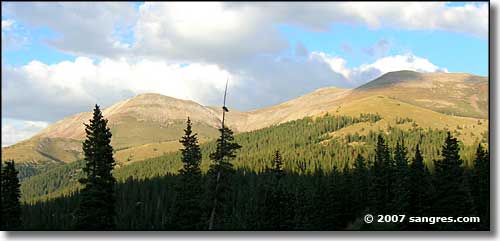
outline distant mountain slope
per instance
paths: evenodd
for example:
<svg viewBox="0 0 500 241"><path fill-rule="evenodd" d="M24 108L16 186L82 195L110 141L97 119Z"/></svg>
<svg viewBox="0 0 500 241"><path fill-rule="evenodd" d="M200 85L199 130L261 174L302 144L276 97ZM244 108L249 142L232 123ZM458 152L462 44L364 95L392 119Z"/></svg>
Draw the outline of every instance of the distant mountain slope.
<svg viewBox="0 0 500 241"><path fill-rule="evenodd" d="M144 150L144 145L155 143L176 142L182 134L185 127L185 122L188 115L192 120L201 140L202 141L214 138L218 133L217 129L220 122L213 111L192 101L181 100L157 94L143 94L130 99L119 102L103 110L103 114L109 121L109 126L113 135L112 142L118 160L123 162L131 160L136 160L138 156L150 157L155 154L147 155L143 153L135 156L126 150L132 148ZM91 112L84 112L65 118L51 125L32 138L9 147L2 148L2 159L14 159L20 162L33 163L56 162L72 162L82 157L81 142L84 138L84 123L88 123L91 116ZM159 154L177 149L177 145L172 144L154 146Z"/></svg>
<svg viewBox="0 0 500 241"><path fill-rule="evenodd" d="M36 136L32 138L7 147L2 147L2 160L13 159L18 163L35 164L51 162L54 163L61 163L74 161L81 157L81 141L64 138L47 138Z"/></svg>
<svg viewBox="0 0 500 241"><path fill-rule="evenodd" d="M355 89L350 97L358 100L360 96L383 95L388 96L410 104L430 109L439 112L452 115L488 119L488 78L484 77L461 73L431 73L425 74L409 71L399 71L388 73L370 82Z"/></svg>
<svg viewBox="0 0 500 241"><path fill-rule="evenodd" d="M228 113L228 124L241 132L251 131L267 127L273 125L284 123L292 120L296 120L308 116L313 116L318 114L327 112L338 105L337 101L342 98L350 92L350 89L343 89L331 87L319 89L308 94L277 105L243 113L234 111ZM214 108L214 111L221 112L218 108Z"/></svg>
<svg viewBox="0 0 500 241"><path fill-rule="evenodd" d="M192 101L181 100L158 94L142 94L135 97L117 103L103 110L103 114L109 121L109 126L114 132L115 142L118 141L118 148L127 147L127 143L116 140L116 138L122 139L127 138L136 137L132 131L141 130L144 128L151 128L155 130L177 124L178 120L184 122L188 115L194 122L207 126L214 127L219 124L219 119L214 114L212 110L196 103ZM80 139L84 139L84 128L83 123L87 123L91 116L92 112L84 112L69 117L57 122L41 132L36 136L52 138L57 137L61 138ZM154 123L158 126L146 126ZM150 133L141 133L145 135ZM159 136L158 139L164 139ZM133 129L129 128L136 127Z"/></svg>
<svg viewBox="0 0 500 241"><path fill-rule="evenodd" d="M488 78L458 73L438 73L426 74L409 71L399 71L386 74L355 89L323 88L289 101L273 106L241 113L231 107L226 120L227 125L237 132L244 132L256 130L309 116L315 116L330 112L348 113L349 107L353 111L367 112L374 111L385 114L386 120L394 120L398 117L410 116L420 126L426 128L447 128L451 130L462 128L464 133L478 135L479 131L487 130L488 102ZM121 101L103 110L103 114L109 121L109 125L113 134L112 142L117 160L124 163L158 156L178 148L178 142L188 116L193 120L195 129L202 141L210 140L218 135L217 129L220 125L221 108L203 106L192 101L182 100L157 94L143 94ZM12 158L21 163L71 162L81 158L81 142L84 137L84 124L92 117L90 111L65 118L51 125L32 138L9 147L2 148L2 159ZM421 115L411 113L417 109L426 113ZM474 126L470 123L483 123L481 127ZM396 103L407 108L395 108ZM388 99L381 102L378 95ZM452 116L461 116L470 118L456 118Z"/></svg>

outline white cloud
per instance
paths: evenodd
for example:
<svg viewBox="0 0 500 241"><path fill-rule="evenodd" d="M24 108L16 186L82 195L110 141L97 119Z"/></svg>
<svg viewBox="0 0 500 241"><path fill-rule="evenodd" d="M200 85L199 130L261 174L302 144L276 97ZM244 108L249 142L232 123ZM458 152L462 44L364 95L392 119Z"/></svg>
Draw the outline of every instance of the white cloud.
<svg viewBox="0 0 500 241"><path fill-rule="evenodd" d="M30 121L20 120L7 119L3 119L2 128L2 147L11 145L23 140L27 139L31 137L40 131L48 126L47 122Z"/></svg>
<svg viewBox="0 0 500 241"><path fill-rule="evenodd" d="M128 98L140 93L150 92L159 93L182 99L190 99L202 103L213 103L222 91L225 81L229 76L233 86L238 84L238 79L232 76L226 71L215 65L199 64L191 64L184 66L177 64L169 64L164 61L156 61L144 60L134 61L105 59L96 63L87 57L80 57L73 61L64 61L50 66L35 60L19 68L4 66L2 73L2 108L6 117L13 118L46 121L53 121L77 112L88 111L91 106L96 103L106 106L123 99Z"/></svg>
<svg viewBox="0 0 500 241"><path fill-rule="evenodd" d="M346 60L320 52L311 52L308 57L284 58L277 59L270 57L252 58L229 67L230 71L213 64L192 63L187 65L173 64L160 60L128 60L123 58L119 60L107 59L98 62L86 57L80 57L73 61L65 61L51 65L35 61L18 68L4 66L2 73L2 106L5 117L28 120L54 121L72 114L88 110L96 103L106 106L141 93L153 92L183 99L189 99L205 105L219 105L225 81L229 76L232 89L229 96L230 104L241 111L276 104L325 86L353 87L367 82L387 72L401 70L412 70L422 72L439 72L447 70L432 64L429 60L409 54L384 57L372 63L352 68L346 67Z"/></svg>
<svg viewBox="0 0 500 241"><path fill-rule="evenodd" d="M349 76L351 71L350 69L346 67L346 60L340 57L335 57L327 54L323 52L312 52L309 57L309 58L318 60L323 61L328 64L331 69L335 72L340 74L346 78L347 79L349 79Z"/></svg>
<svg viewBox="0 0 500 241"><path fill-rule="evenodd" d="M10 30L11 27L14 23L14 21L10 19L5 19L7 20L2 20L1 22L2 30Z"/></svg>
<svg viewBox="0 0 500 241"><path fill-rule="evenodd" d="M327 31L332 23L336 22L366 25L372 28L391 27L391 28L415 30L441 30L465 33L486 37L488 28L488 3L468 3L463 6L448 6L446 2L329 2L299 3L229 3L228 5L237 9L243 6L246 8L256 8L261 15L265 16L273 23L286 23L293 24L318 31Z"/></svg>
<svg viewBox="0 0 500 241"><path fill-rule="evenodd" d="M448 6L446 2L340 2L290 3L268 2L255 3L217 2L196 3L162 2L145 2L137 12L131 4L110 2L100 3L76 3L72 2L54 3L33 3L8 3L2 4L7 14L32 26L46 26L60 34L60 38L50 40L51 44L62 50L81 56L111 57L116 56L153 56L175 60L216 63L221 64L234 61L240 58L262 54L272 54L288 48L289 43L277 32L276 26L284 24L297 26L314 31L336 31L330 28L332 23L344 23L368 26L372 28L389 28L409 30L441 30L467 34L486 38L488 31L488 3L468 3L463 6Z"/></svg>
<svg viewBox="0 0 500 241"><path fill-rule="evenodd" d="M445 2L412 2L408 3L386 2L371 2L275 3L171 3L146 3L140 7L139 16L135 29L136 43L133 53L137 55L159 56L167 58L200 61L210 61L224 64L228 62L237 61L241 58L263 54L277 53L289 47L276 30L276 26L281 24L294 25L314 31L336 31L330 28L332 23L346 23L369 26L371 28L388 28L418 30L441 30L468 34L486 38L488 30L488 4L467 4L463 6L447 6ZM388 47L389 42L382 42L382 46L376 46L383 55Z"/></svg>
<svg viewBox="0 0 500 241"><path fill-rule="evenodd" d="M374 28L389 27L400 29L415 30L442 30L454 32L470 34L486 38L488 31L488 3L483 3L479 4L473 3L468 3L463 6L447 6L447 2L401 2L397 3L393 2L366 2L362 3L343 3L348 6L352 4L352 11L349 11L352 19L363 23Z"/></svg>
<svg viewBox="0 0 500 241"><path fill-rule="evenodd" d="M420 72L448 72L446 68L441 68L433 64L427 59L416 56L412 54L402 55L390 56L382 58L371 64L359 66L361 71L365 71L371 68L377 69L384 73L395 71L404 70L410 70Z"/></svg>
<svg viewBox="0 0 500 241"><path fill-rule="evenodd" d="M370 64L364 64L355 68L350 68L346 67L346 60L340 57L332 56L322 52L313 52L309 57L319 59L327 63L333 71L342 74L346 80L356 86L365 83L378 77L386 73L401 70L408 70L426 73L433 72L448 72L447 68L442 68L435 65L427 59L410 54L410 53L402 55L389 56L381 58Z"/></svg>
<svg viewBox="0 0 500 241"><path fill-rule="evenodd" d="M274 53L288 46L286 41L282 39L276 30L267 20L268 16L262 15L260 9L252 7L241 7L235 8L229 7L224 3L217 2L191 3L180 2L156 3L148 2L140 6L139 16L135 29L136 42L134 51L135 55L159 56L174 59L217 62L232 61L245 57L252 56L258 53Z"/></svg>

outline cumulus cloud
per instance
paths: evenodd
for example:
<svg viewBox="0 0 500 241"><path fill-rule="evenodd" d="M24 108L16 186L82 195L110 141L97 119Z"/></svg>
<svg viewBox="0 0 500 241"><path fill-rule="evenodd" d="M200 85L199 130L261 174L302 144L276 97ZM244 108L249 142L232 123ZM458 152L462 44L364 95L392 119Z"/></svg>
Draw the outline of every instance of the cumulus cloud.
<svg viewBox="0 0 500 241"><path fill-rule="evenodd" d="M398 3L388 2L383 3L375 2L366 2L362 3L342 3L343 6L336 11L347 11L348 13L345 19L365 24L373 28L388 27L411 30L442 30L475 35L483 38L487 38L488 28L488 4L482 4L468 3L463 6L447 6L447 2L402 2Z"/></svg>
<svg viewBox="0 0 500 241"><path fill-rule="evenodd" d="M346 67L346 60L340 57L332 56L322 52L313 52L310 57L313 58L320 59L329 65L332 70L342 75L350 83L355 86L360 85L376 78L385 73L402 70L408 70L426 73L435 72L449 72L446 68L439 67L430 62L428 59L416 56L410 53L402 55L389 56L381 58L370 64L364 64L355 68L350 68Z"/></svg>
<svg viewBox="0 0 500 241"><path fill-rule="evenodd" d="M4 119L2 125L2 147L11 145L23 140L27 139L31 137L40 131L48 126L47 122L30 121L20 120L8 120Z"/></svg>
<svg viewBox="0 0 500 241"><path fill-rule="evenodd" d="M226 79L231 78L229 101L236 109L247 110L279 103L307 93L319 88L328 86L345 87L355 87L388 72L405 69L423 72L447 71L422 58L410 54L384 57L372 63L352 68L346 67L346 60L320 52L313 52L304 58L285 57L277 58L266 56L255 57L228 66L228 70L212 64L192 63L187 65L173 64L160 60L150 60L104 59L98 62L86 57L80 57L73 61L65 61L51 65L35 61L18 68L5 66L2 73L2 108L5 117L28 120L54 121L72 114L89 110L94 103L108 106L120 100L142 93L154 92L182 99L189 99L205 105L219 105Z"/></svg>
<svg viewBox="0 0 500 241"><path fill-rule="evenodd" d="M65 61L52 65L48 65L37 61L33 61L19 68L4 66L2 73L2 103L3 115L10 118L45 121L54 121L72 114L89 110L93 104L97 103L106 106L123 99L128 98L140 93L150 92L163 94L182 99L190 99L202 103L214 103L218 94L222 92L225 81L228 77L232 79L231 84L238 85L238 79L232 76L226 71L215 65L199 64L191 64L184 66L177 64L170 64L164 61L154 61L146 60L134 61L106 59L96 62L86 57L80 57L73 61Z"/></svg>
<svg viewBox="0 0 500 241"><path fill-rule="evenodd" d="M276 53L289 47L276 31L276 26L282 24L298 26L313 31L330 31L331 23L347 23L368 26L375 29L383 27L414 30L441 30L468 34L486 38L488 30L488 4L466 4L462 6L447 6L445 2L376 3L364 2L278 3L170 3L146 3L140 7L138 20L135 29L136 45L134 49L136 55L144 54L179 59L225 63L258 54ZM386 52L390 46L386 40L382 40L369 51L372 55Z"/></svg>
<svg viewBox="0 0 500 241"><path fill-rule="evenodd" d="M371 64L366 65L362 65L359 69L363 71L372 68L380 70L383 73L402 70L410 70L420 72L448 72L446 68L441 68L433 64L427 59L416 56L412 54L406 54L404 55L389 56L382 58Z"/></svg>
<svg viewBox="0 0 500 241"><path fill-rule="evenodd" d="M205 105L219 105L226 79L230 78L230 92L228 98L232 106L240 110L247 110L281 102L324 86L340 86L347 87L344 77L333 71L324 61L306 58L285 58L277 59L267 56L249 58L243 64L239 63L231 67L231 72L216 65L199 63L184 64L172 64L165 61L144 59L136 61L124 59L116 60L108 58L98 62L82 56L73 61L65 61L51 65L35 61L18 68L5 66L2 73L2 101L3 115L10 118L46 121L51 122L75 113L89 110L93 104L97 103L108 106L120 100L142 93L154 92L182 99L189 99Z"/></svg>
<svg viewBox="0 0 500 241"><path fill-rule="evenodd" d="M190 3L173 2L157 3L148 2L140 6L138 19L135 29L136 42L134 51L135 55L159 56L177 59L197 61L227 62L261 53L259 54L274 53L288 47L288 43L280 37L277 31L268 21L268 16L262 14L261 9L253 7L243 7L234 8L220 2Z"/></svg>
<svg viewBox="0 0 500 241"><path fill-rule="evenodd" d="M331 23L345 23L368 26L375 29L384 27L409 30L441 30L467 34L486 38L488 31L488 4L467 3L463 6L448 6L446 2L344 2L290 3L268 2L255 3L217 2L200 3L158 2L147 2L141 5L137 12L131 4L109 2L97 3L31 3L8 3L2 4L7 14L33 26L46 26L60 34L59 38L49 40L52 45L62 50L79 55L109 57L120 55L158 57L184 61L189 60L222 63L230 62L236 59L255 55L276 53L289 47L287 41L278 33L276 26L285 24L301 27L313 31L330 31ZM133 36L133 44L122 39L126 36Z"/></svg>

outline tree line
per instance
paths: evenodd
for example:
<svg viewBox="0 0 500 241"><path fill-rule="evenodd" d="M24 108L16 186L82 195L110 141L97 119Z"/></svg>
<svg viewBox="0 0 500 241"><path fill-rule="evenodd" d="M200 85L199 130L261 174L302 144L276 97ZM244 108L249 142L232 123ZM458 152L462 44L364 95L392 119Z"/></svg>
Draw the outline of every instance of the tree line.
<svg viewBox="0 0 500 241"><path fill-rule="evenodd" d="M220 135L209 157L211 161L207 173L201 171L202 152L189 118L181 142L183 146L180 152L181 166L178 174L167 173L153 178L127 178L123 183L117 183L112 171L115 164L110 143L111 134L97 105L93 118L86 128L87 138L84 144L85 161L84 176L78 182L84 187L78 192L44 202L19 205L19 183L13 162L2 170L2 217L13 217L2 222L2 229L71 230L304 230L368 230L372 229L397 230L489 230L489 153L479 143L472 166L466 167L459 153L460 147L457 139L447 133L438 158L433 161L432 170L425 163L418 143L414 153L410 155L404 138L399 138L394 148L390 147L382 134L376 135L376 144L370 156L365 152L356 153L352 165L335 163L330 169L316 164L313 171L302 171L307 164L300 161L290 163L282 153L293 147L274 146L273 159L261 162L262 168L234 167L233 162L238 156L243 143L236 141L231 130L226 127L220 129ZM369 214L403 214L417 216L479 216L482 222L473 224L441 223L433 225L418 223L365 224L362 216ZM305 138L306 142L315 140Z"/></svg>

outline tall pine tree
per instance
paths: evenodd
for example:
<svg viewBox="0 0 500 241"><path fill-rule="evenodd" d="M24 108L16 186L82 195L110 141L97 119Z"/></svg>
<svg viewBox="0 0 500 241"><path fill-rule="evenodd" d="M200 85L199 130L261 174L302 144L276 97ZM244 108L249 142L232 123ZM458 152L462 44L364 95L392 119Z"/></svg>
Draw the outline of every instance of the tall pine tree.
<svg viewBox="0 0 500 241"><path fill-rule="evenodd" d="M210 159L213 161L209 168L208 174L210 179L210 187L209 187L212 203L209 220L209 230L219 230L227 226L227 221L231 214L231 178L234 171L232 163L230 161L236 157L235 152L242 147L235 142L232 130L224 126L219 129L221 135L216 142L217 144L215 152L210 154Z"/></svg>
<svg viewBox="0 0 500 241"><path fill-rule="evenodd" d="M200 148L198 143L197 134L193 133L191 120L188 118L184 132L184 135L179 142L184 146L181 150L183 166L179 172L180 176L180 180L176 187L177 194L176 203L173 216L174 218L174 226L176 230L196 230L204 228L202 225L202 215L203 211L201 205L203 192L202 185L202 178L200 164L202 156Z"/></svg>
<svg viewBox="0 0 500 241"><path fill-rule="evenodd" d="M408 188L409 182L409 172L408 165L407 150L403 142L397 142L396 147L394 153L394 161L395 165L394 176L394 194L392 202L392 208L393 212L402 214L406 211L408 207L409 197L409 192Z"/></svg>
<svg viewBox="0 0 500 241"><path fill-rule="evenodd" d="M416 148L415 155L410 166L408 189L408 214L412 216L430 216L431 214L429 212L431 204L431 197L433 188L432 186L430 173L429 172L424 164L419 145L417 144ZM420 223L410 223L408 228L412 230L424 230L429 225Z"/></svg>
<svg viewBox="0 0 500 241"><path fill-rule="evenodd" d="M116 181L112 174L112 171L115 165L115 161L113 157L113 149L110 143L112 135L107 125L107 120L103 118L100 108L96 105L93 113L93 117L90 121L90 124L85 124L86 139L83 143L85 166L83 170L85 177L78 181L84 186L80 192L80 202L76 214L76 229L81 230L111 230L115 228L115 203L114 188Z"/></svg>
<svg viewBox="0 0 500 241"><path fill-rule="evenodd" d="M285 173L283 169L283 161L280 152L276 150L274 159L272 164L273 168L271 170L272 174L269 178L266 193L264 212L264 225L261 229L268 230L288 230L293 228L293 209L292 205L293 201L293 197L286 191L282 178L284 177Z"/></svg>
<svg viewBox="0 0 500 241"><path fill-rule="evenodd" d="M333 187L335 191L335 198L331 198L334 200L337 199L338 203L337 207L339 211L336 212L339 225L334 230L344 229L346 224L352 222L356 218L355 212L355 208L353 200L355 196L352 190L354 183L352 171L346 163L344 166L343 171L337 177L335 183Z"/></svg>
<svg viewBox="0 0 500 241"><path fill-rule="evenodd" d="M19 180L17 176L18 172L15 167L15 162L12 160L6 162L6 166L1 168L1 224L2 230L17 230L21 228L21 208L19 198L20 200L20 185Z"/></svg>
<svg viewBox="0 0 500 241"><path fill-rule="evenodd" d="M474 162L474 168L472 173L471 182L471 189L475 208L481 220L479 227L482 230L490 230L490 201L490 162L489 155L488 151L483 148L481 144L479 144L476 152L476 156Z"/></svg>
<svg viewBox="0 0 500 241"><path fill-rule="evenodd" d="M356 190L353 194L353 206L356 217L361 217L367 213L368 213L368 208L373 204L369 203L370 179L369 170L367 166L365 158L360 154L358 154L356 159L354 163L354 168L351 172L353 176L353 189Z"/></svg>
<svg viewBox="0 0 500 241"><path fill-rule="evenodd" d="M435 161L434 184L436 189L434 193L432 214L438 216L449 216L453 217L468 216L474 215L473 208L467 182L465 178L464 171L463 162L459 154L459 143L457 139L451 136L449 131L442 149L442 160ZM437 225L436 227L440 229L463 229L464 225L459 223Z"/></svg>
<svg viewBox="0 0 500 241"><path fill-rule="evenodd" d="M392 160L390 156L390 151L383 137L379 133L377 140L376 148L375 159L372 170L373 174L372 196L370 201L374 204L374 211L381 214L388 213L392 199L392 180L391 180L393 168Z"/></svg>
<svg viewBox="0 0 500 241"><path fill-rule="evenodd" d="M316 202L313 208L315 216L313 229L318 230L338 230L343 229L346 222L345 214L348 210L347 205L344 206L343 200L349 196L345 192L343 178L343 173L340 173L335 166L334 169L328 175L324 175L322 169L318 172L320 179L316 180L315 195Z"/></svg>

